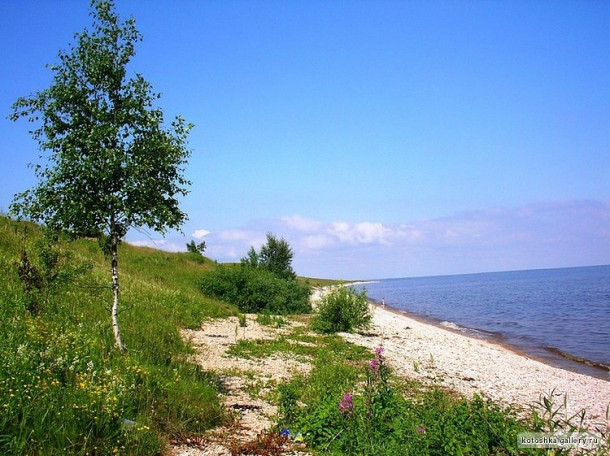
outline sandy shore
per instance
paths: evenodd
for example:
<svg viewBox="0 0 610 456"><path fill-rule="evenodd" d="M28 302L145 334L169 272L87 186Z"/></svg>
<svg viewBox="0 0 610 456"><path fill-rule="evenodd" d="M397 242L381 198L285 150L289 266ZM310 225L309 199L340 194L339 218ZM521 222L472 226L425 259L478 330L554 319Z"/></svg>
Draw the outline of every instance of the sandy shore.
<svg viewBox="0 0 610 456"><path fill-rule="evenodd" d="M365 335L353 334L342 334L348 341L371 348L383 345L387 359L397 374L450 388L470 397L475 393L488 397L504 405L524 409L540 399L541 394L555 393L555 401L559 406L567 397L567 415L571 416L583 409L587 411L587 423L605 427L609 425L607 413L610 402L610 382L550 366L539 361L512 351L505 347L486 340L474 338L413 319L397 311L374 306L374 318L370 333Z"/></svg>

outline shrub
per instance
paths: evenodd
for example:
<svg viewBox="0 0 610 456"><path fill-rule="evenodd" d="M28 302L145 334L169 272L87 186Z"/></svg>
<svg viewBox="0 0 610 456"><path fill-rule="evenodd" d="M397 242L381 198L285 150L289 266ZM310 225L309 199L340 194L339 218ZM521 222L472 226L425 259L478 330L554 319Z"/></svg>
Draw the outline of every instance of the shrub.
<svg viewBox="0 0 610 456"><path fill-rule="evenodd" d="M295 280L283 279L273 273L263 269L250 267L245 265L237 266L224 266L208 273L201 279L200 286L204 294L238 306L240 311L251 313L267 312L277 314L309 313L312 309L309 300L310 287L299 283Z"/></svg>
<svg viewBox="0 0 610 456"><path fill-rule="evenodd" d="M350 332L356 329L368 327L372 319L372 315L365 289L359 292L352 287L338 287L333 289L319 300L317 314L313 321L313 329L323 333Z"/></svg>

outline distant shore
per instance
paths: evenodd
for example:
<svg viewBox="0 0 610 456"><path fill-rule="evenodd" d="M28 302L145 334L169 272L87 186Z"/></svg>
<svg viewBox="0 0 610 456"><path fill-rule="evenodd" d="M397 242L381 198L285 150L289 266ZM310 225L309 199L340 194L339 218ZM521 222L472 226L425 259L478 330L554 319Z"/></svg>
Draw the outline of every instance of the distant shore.
<svg viewBox="0 0 610 456"><path fill-rule="evenodd" d="M566 399L567 407L566 414L571 416L584 409L587 423L605 427L609 424L607 414L610 403L610 382L552 366L502 345L491 341L472 337L457 331L431 324L404 314L398 310L374 305L372 326L367 334L342 334L349 341L372 349L383 344L387 359L397 374L450 388L468 397L477 394L490 398L504 405L522 409L541 399L541 395L553 393L556 406L562 405Z"/></svg>

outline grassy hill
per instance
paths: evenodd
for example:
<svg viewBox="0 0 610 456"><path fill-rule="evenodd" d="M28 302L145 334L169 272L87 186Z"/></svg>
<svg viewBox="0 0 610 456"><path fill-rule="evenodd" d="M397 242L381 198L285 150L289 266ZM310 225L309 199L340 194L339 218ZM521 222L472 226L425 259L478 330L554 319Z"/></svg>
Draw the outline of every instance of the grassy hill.
<svg viewBox="0 0 610 456"><path fill-rule="evenodd" d="M0 333L0 408L0 454L154 454L160 451L166 438L184 431L199 432L216 425L224 419L214 380L186 360L191 350L180 337L179 328L197 327L205 318L235 314L237 309L218 301L205 298L197 288L197 278L215 265L212 261L187 253L169 253L123 244L119 256L122 309L119 318L128 352L124 357L114 350L109 313L111 298L109 266L95 240L64 241L51 248L44 240L40 228L33 224L15 222L6 217L0 217Z"/></svg>

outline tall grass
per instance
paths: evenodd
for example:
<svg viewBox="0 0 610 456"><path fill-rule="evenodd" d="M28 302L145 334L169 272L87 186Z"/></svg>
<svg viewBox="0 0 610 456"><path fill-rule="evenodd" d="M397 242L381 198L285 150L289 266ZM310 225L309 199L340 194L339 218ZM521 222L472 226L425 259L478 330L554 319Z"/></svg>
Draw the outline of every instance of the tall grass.
<svg viewBox="0 0 610 456"><path fill-rule="evenodd" d="M215 266L209 261L201 262L189 254L175 254L123 245L120 250L122 312L119 316L128 353L122 356L114 350L108 309L111 296L109 285L109 268L95 240L60 242L56 249L60 257L59 268L77 267L86 263L91 265L72 282L53 288L36 312L27 311L29 297L19 277L17 265L24 251L34 267L42 268L37 252L40 248L41 230L36 225L16 222L0 215L0 335L0 455L34 454L54 455L77 454L117 454L144 455L159 454L168 435L202 431L220 423L224 417L213 379L187 361L192 349L180 338L179 327L197 327L205 318L234 314L234 307L202 296L196 285L201 273Z"/></svg>

